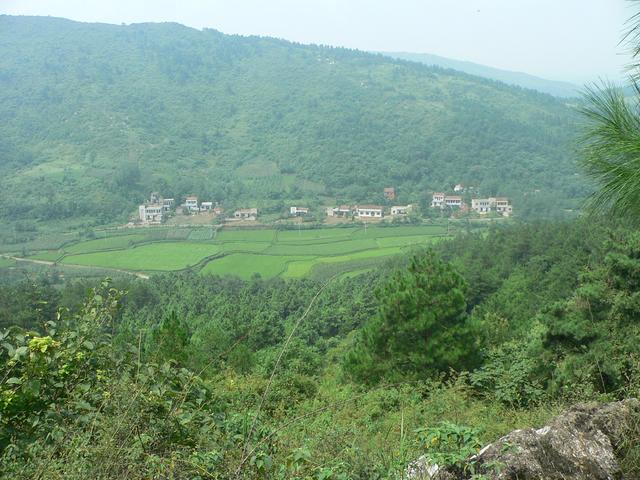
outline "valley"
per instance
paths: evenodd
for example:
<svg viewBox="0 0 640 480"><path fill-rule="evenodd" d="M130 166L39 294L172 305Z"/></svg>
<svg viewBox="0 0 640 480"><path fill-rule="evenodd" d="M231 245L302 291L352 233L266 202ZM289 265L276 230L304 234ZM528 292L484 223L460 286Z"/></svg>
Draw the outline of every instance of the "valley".
<svg viewBox="0 0 640 480"><path fill-rule="evenodd" d="M268 228L246 228L196 227L192 228L164 227L137 228L96 232L93 239L75 239L55 246L55 236L47 246L44 239L36 241L42 246L57 247L42 250L6 252L1 268L16 268L15 261L7 259L16 256L27 261L50 262L52 268L72 269L82 267L146 274L175 271L190 271L204 274L233 275L247 280L255 276L267 279L275 277L289 278L320 277L357 271L364 272L376 267L390 257L408 252L415 247L426 246L450 238L461 228L471 228L469 223L445 221L424 225L402 226L346 226L330 228L293 228L286 230L276 230ZM477 223L472 228L481 230L485 226Z"/></svg>

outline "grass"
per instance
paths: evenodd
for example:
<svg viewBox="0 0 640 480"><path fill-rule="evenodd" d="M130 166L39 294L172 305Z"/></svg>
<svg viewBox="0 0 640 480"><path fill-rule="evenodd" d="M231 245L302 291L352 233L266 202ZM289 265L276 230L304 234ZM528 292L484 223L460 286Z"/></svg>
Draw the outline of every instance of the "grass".
<svg viewBox="0 0 640 480"><path fill-rule="evenodd" d="M105 252L71 255L64 258L62 264L87 265L109 268L138 271L172 271L191 267L207 257L220 253L221 249L220 245L199 243L179 242L166 242L145 245L135 248Z"/></svg>
<svg viewBox="0 0 640 480"><path fill-rule="evenodd" d="M306 230L302 229L298 230L285 230L277 232L277 242L290 242L297 243L301 241L318 240L328 241L333 240L338 241L348 239L355 234L359 229L355 228L328 228L324 229L314 229Z"/></svg>
<svg viewBox="0 0 640 480"><path fill-rule="evenodd" d="M228 230L224 229L216 234L213 240L224 242L232 241L239 242L237 241L258 242L270 242L274 241L275 234L275 230Z"/></svg>
<svg viewBox="0 0 640 480"><path fill-rule="evenodd" d="M399 247L393 247L382 249L373 249L346 255L320 257L292 262L288 264L287 269L283 274L283 277L294 278L299 278L308 276L316 265L323 264L349 262L357 260L376 258L399 254L403 250Z"/></svg>
<svg viewBox="0 0 640 480"><path fill-rule="evenodd" d="M265 242L227 242L221 244L222 251L226 253L257 253L264 252L268 247L269 249L270 244Z"/></svg>
<svg viewBox="0 0 640 480"><path fill-rule="evenodd" d="M86 241L65 247L65 251L71 254L87 253L113 249L122 249L145 239L145 235L139 234L133 234L127 235L114 236L98 239Z"/></svg>
<svg viewBox="0 0 640 480"><path fill-rule="evenodd" d="M237 276L243 279L250 279L254 274L258 274L263 278L273 278L283 273L289 263L302 257L276 256L248 254L232 254L210 261L201 271L202 274L232 275Z"/></svg>
<svg viewBox="0 0 640 480"><path fill-rule="evenodd" d="M64 255L64 251L58 250L53 250L51 251L40 252L34 255L28 257L29 259L47 261L55 262L59 259Z"/></svg>
<svg viewBox="0 0 640 480"><path fill-rule="evenodd" d="M212 228L199 228L191 231L189 235L188 240L193 241L203 241L212 240L214 232Z"/></svg>
<svg viewBox="0 0 640 480"><path fill-rule="evenodd" d="M447 227L438 225L427 225L415 226L390 227L383 227L377 226L369 227L365 230L364 228L354 231L353 238L377 238L388 237L409 236L424 235L422 236L443 235L447 233Z"/></svg>
<svg viewBox="0 0 640 480"><path fill-rule="evenodd" d="M448 237L443 236L413 236L389 237L378 238L377 241L378 246L382 248L398 246L424 245L437 242Z"/></svg>
<svg viewBox="0 0 640 480"><path fill-rule="evenodd" d="M220 253L224 256L212 259L200 270L204 274L233 275L246 279L257 273L264 278L276 277L299 278L311 275L343 274L366 271L390 257L409 250L412 245L422 245L443 240L447 228L435 225L422 226L368 227L309 229L279 231L264 229L214 229L161 228L80 242L65 247L66 256L60 260L63 250L48 249L30 258L60 262L66 265L79 265L139 272L172 271L193 267ZM172 236L178 240L169 241ZM150 242L137 245L141 241Z"/></svg>
<svg viewBox="0 0 640 480"><path fill-rule="evenodd" d="M377 248L376 240L372 238L371 239L349 240L338 242L303 244L275 244L265 251L273 255L307 255L318 256L335 255Z"/></svg>
<svg viewBox="0 0 640 480"><path fill-rule="evenodd" d="M15 266L16 263L15 260L11 259L3 258L5 257L0 257L0 268L6 268Z"/></svg>

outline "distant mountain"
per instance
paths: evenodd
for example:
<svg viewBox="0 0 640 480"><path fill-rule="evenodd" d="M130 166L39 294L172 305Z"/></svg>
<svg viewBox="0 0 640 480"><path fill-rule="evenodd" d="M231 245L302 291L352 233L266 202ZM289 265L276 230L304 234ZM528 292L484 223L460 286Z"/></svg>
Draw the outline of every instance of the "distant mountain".
<svg viewBox="0 0 640 480"><path fill-rule="evenodd" d="M461 183L476 187L482 195L511 195L518 213L543 217L575 206L585 190L573 161L577 114L563 102L543 94L460 73L352 50L299 44L268 38L231 36L209 29L202 31L172 23L119 25L81 23L55 18L0 16L0 219L42 219L85 218L100 221L126 217L151 190L176 198L191 193L224 203L225 207L259 206L262 212L282 212L289 203L315 206L337 202L383 202L382 188L393 185L399 192L398 202L426 201L428 192Z"/></svg>
<svg viewBox="0 0 640 480"><path fill-rule="evenodd" d="M508 71L470 62L451 59L430 54L396 52L380 52L381 54L396 58L459 71L473 75L503 82L509 84L550 94L557 97L567 98L579 96L581 91L581 87L577 85L567 82L548 80L524 73Z"/></svg>

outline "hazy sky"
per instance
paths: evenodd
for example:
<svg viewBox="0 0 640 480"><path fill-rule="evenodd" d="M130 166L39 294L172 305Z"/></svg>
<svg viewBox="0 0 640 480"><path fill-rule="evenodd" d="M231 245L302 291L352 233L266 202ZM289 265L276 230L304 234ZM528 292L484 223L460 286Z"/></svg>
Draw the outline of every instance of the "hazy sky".
<svg viewBox="0 0 640 480"><path fill-rule="evenodd" d="M619 79L623 74L623 66L627 60L626 49L618 45L627 20L639 7L626 0L179 0L0 0L0 13L16 15L50 15L85 21L124 23L172 21L199 28L207 27L230 33L272 36L305 43L316 43L379 51L401 51L436 54L457 59L472 61L500 68L525 72L552 79L567 80L582 83L600 78Z"/></svg>

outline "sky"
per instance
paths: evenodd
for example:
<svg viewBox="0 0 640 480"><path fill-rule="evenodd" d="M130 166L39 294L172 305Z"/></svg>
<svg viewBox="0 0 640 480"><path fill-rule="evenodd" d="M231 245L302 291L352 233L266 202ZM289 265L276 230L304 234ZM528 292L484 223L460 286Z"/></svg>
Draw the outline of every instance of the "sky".
<svg viewBox="0 0 640 480"><path fill-rule="evenodd" d="M554 80L563 80L581 84L602 79L617 81L624 77L624 66L629 60L626 47L619 44L628 20L640 7L627 0L179 0L0 0L0 14L56 16L82 21L122 24L171 21L197 28L212 28L230 34L271 36L298 42L348 47L371 51L429 53L451 58L470 61L498 68L523 72Z"/></svg>

